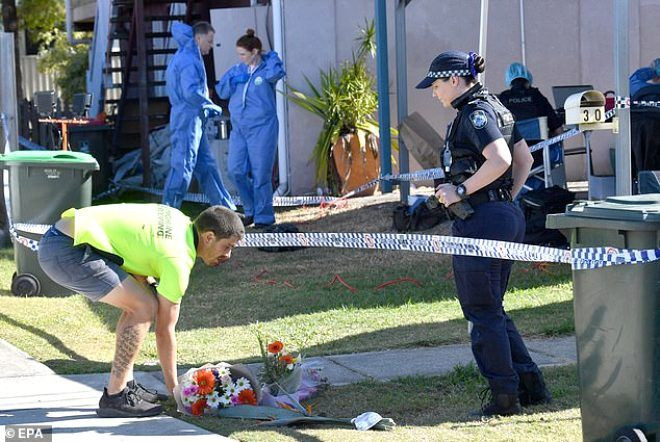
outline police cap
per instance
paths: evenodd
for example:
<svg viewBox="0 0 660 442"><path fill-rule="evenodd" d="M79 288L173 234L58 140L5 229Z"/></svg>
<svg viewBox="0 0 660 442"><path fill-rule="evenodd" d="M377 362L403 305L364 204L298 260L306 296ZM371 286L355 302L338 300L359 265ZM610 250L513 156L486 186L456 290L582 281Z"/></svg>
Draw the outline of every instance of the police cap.
<svg viewBox="0 0 660 442"><path fill-rule="evenodd" d="M435 57L431 64L426 77L415 87L419 89L424 89L429 87L439 78L446 78L454 76L464 77L471 76L476 77L478 73L473 65L477 54L473 52L467 53L460 51L446 51Z"/></svg>

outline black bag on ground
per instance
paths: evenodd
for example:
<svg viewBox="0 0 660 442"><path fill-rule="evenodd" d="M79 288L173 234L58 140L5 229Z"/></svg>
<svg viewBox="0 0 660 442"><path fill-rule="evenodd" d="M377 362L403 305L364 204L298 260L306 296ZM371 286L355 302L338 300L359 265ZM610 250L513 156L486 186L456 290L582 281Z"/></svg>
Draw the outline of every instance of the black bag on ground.
<svg viewBox="0 0 660 442"><path fill-rule="evenodd" d="M545 228L546 216L553 213L564 213L567 205L574 201L575 197L574 194L558 186L554 186L549 188L544 188L528 192L521 196L520 203L524 213L526 222L526 229L524 243L531 244L554 247L568 247L567 239L557 230Z"/></svg>
<svg viewBox="0 0 660 442"><path fill-rule="evenodd" d="M419 199L411 206L404 204L400 204L396 206L393 212L393 226L395 230L402 233L406 232L428 230L435 226L441 222L448 219L445 210L441 207L432 210L427 207L424 200Z"/></svg>
<svg viewBox="0 0 660 442"><path fill-rule="evenodd" d="M262 233L300 233L299 229L293 224L289 223L283 223L279 224L274 224L263 229ZM272 247L258 247L258 250L266 252L282 252L293 251L305 248L301 246L276 246Z"/></svg>

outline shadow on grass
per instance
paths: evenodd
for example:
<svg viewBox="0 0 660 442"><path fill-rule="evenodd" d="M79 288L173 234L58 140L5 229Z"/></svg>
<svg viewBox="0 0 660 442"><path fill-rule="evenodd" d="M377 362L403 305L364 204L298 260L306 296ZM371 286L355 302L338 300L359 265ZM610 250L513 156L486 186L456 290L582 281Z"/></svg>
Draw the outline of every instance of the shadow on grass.
<svg viewBox="0 0 660 442"><path fill-rule="evenodd" d="M85 362L83 363L90 362L87 358L77 353L68 347L57 337L51 334L46 331L12 318L4 314L0 313L0 321L3 321L15 327L20 328L43 339L56 349L70 358L74 363Z"/></svg>
<svg viewBox="0 0 660 442"><path fill-rule="evenodd" d="M71 359L51 359L41 362L60 375L98 373L109 373L111 369L111 361L104 362L100 361L85 360L83 361ZM153 365L135 364L133 369L136 371L142 371L146 372L151 371L156 371L160 372L160 366Z"/></svg>
<svg viewBox="0 0 660 442"><path fill-rule="evenodd" d="M425 323L387 328L372 332L351 335L341 339L335 340L316 346L312 346L305 349L307 355L327 355L345 353L347 348L356 348L355 352L377 351L398 348L435 347L435 346L470 342L467 332L467 321L462 318L446 321ZM508 315L512 318L521 334L530 337L526 331L533 327L539 331L531 336L540 336L549 337L569 334L573 332L574 328L572 316L568 316L566 320L558 323L555 318L567 316L559 313L572 309L572 302L566 301L537 307L509 311ZM398 347L386 344L393 341L406 342Z"/></svg>
<svg viewBox="0 0 660 442"><path fill-rule="evenodd" d="M10 325L24 330L44 340L54 348L69 358L67 359L52 359L41 362L59 374L68 374L91 373L109 372L111 367L111 361L104 362L91 360L71 349L56 336L44 330L17 320L0 312L0 320ZM160 368L152 365L142 365L138 364L134 366L136 371L145 371L160 370Z"/></svg>

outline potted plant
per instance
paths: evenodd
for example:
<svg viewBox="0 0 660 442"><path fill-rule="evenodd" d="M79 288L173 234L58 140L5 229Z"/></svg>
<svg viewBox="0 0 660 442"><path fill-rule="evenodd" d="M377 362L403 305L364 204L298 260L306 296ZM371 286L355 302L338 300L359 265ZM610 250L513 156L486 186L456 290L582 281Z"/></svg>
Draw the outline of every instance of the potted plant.
<svg viewBox="0 0 660 442"><path fill-rule="evenodd" d="M365 22L365 28L360 29L361 35L357 38L359 45L350 62L343 63L338 69L331 67L326 71L320 70L320 88L316 88L307 76L305 80L312 93L308 95L290 86L289 99L303 108L322 118L324 123L314 148L312 156L315 162L317 183L330 188L333 193L344 194L379 176L380 168L378 133L379 127L374 115L378 107L378 97L374 87L374 78L367 66L367 56L375 57L375 30L373 22ZM361 193L361 195L373 194L375 187Z"/></svg>

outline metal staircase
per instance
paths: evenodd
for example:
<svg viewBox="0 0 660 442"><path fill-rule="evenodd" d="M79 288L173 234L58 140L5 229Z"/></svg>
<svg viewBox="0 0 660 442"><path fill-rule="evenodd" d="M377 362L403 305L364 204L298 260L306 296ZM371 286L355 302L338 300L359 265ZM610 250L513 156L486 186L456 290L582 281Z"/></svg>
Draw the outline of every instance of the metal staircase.
<svg viewBox="0 0 660 442"><path fill-rule="evenodd" d="M204 3L199 1L127 0L113 0L104 72L105 76L104 108L115 124L111 151L114 156L120 155L127 150L142 148L141 156L143 167L143 186L151 186L149 140L148 135L150 130L168 123L170 107L165 88L165 70L170 56L176 52L177 48L171 37L170 27L172 22L178 20L190 23L197 20L206 19L198 11L205 11L208 19L208 9Z"/></svg>
<svg viewBox="0 0 660 442"><path fill-rule="evenodd" d="M153 128L168 124L170 107L165 88L165 72L169 58L177 49L177 44L171 39L170 24L176 20L191 24L201 20L210 21L210 8L242 7L251 5L254 0L183 0L175 1L153 0L97 0L97 10L94 41L90 56L90 69L87 80L88 91L96 93L101 97L100 108L92 107L92 111L104 111L114 128L111 150L111 156L118 157L131 150L140 148L143 167L143 186L151 186L149 141L149 131ZM216 81L212 54L204 58L210 91Z"/></svg>

